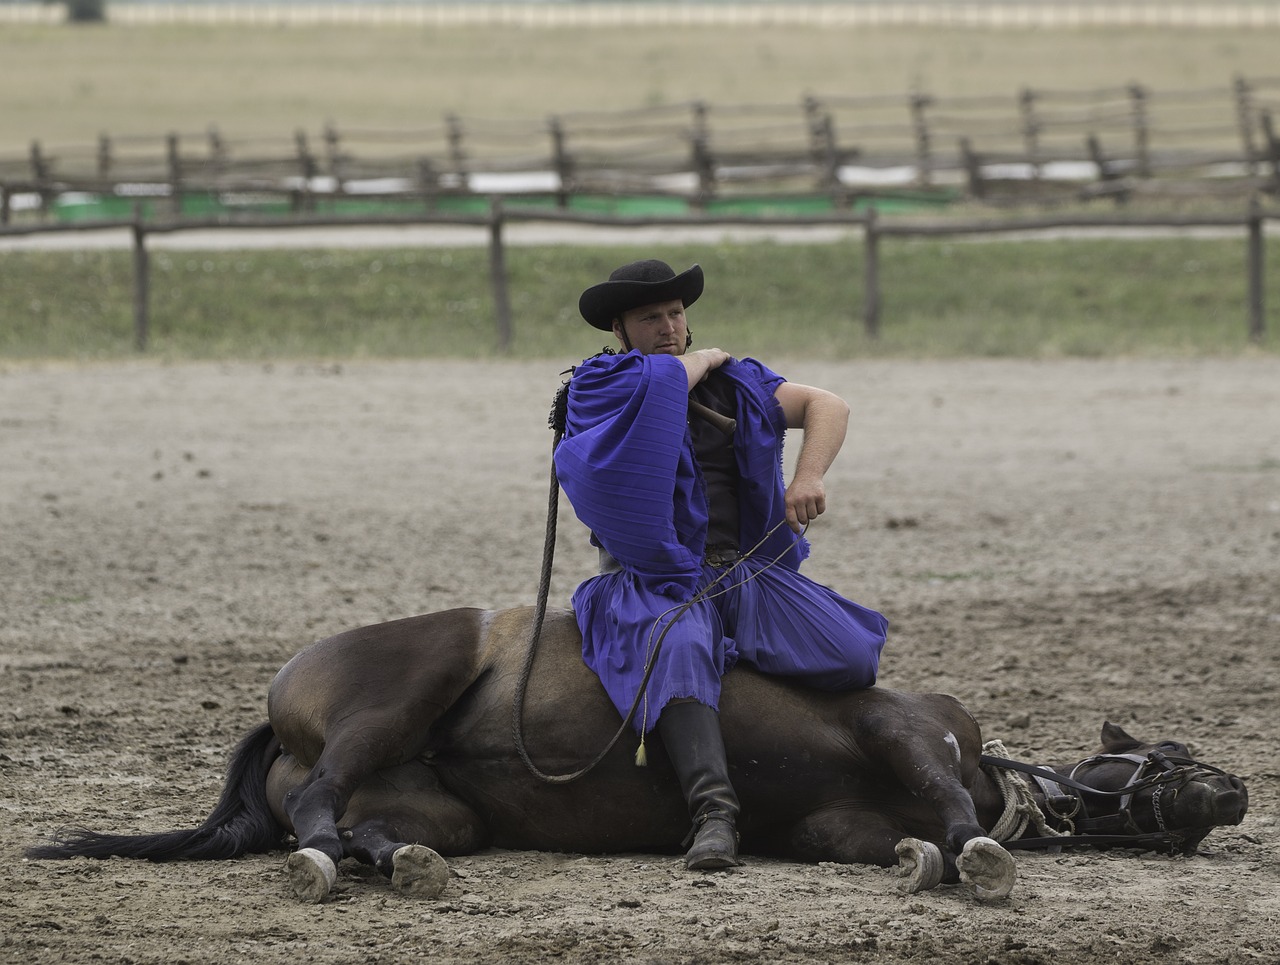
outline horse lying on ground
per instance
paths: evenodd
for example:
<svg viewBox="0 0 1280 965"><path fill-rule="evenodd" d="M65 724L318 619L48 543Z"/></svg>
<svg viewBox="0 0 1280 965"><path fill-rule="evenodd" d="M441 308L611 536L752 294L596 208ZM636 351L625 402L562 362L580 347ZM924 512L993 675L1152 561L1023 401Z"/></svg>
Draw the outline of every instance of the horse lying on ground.
<svg viewBox="0 0 1280 965"><path fill-rule="evenodd" d="M73 831L28 853L37 858L128 856L153 860L220 859L284 848L290 831L298 845L286 862L293 890L304 900L321 901L336 883L337 863L347 856L375 866L407 894L438 895L449 875L441 855L464 855L488 847L585 853L672 851L691 823L674 774L653 733L646 767L637 767L632 746L616 746L580 781L552 784L535 777L517 752L511 713L535 611L524 608L498 611L459 608L343 632L300 652L277 674L268 694L269 721L244 738L230 762L226 786L212 814L197 829L135 836ZM1002 898L1015 884L1015 861L991 833L1007 840L1061 826L1073 834L1052 843L1119 844L1192 853L1212 827L1239 824L1247 810L1247 791L1239 778L1191 760L1183 744L1143 744L1112 724L1102 726L1102 753L1030 784L984 763L980 728L960 702L946 695L902 693L879 688L842 693L818 692L739 667L725 677L720 713L732 780L742 802L742 852L802 860L898 866L904 892L965 880L979 898ZM527 752L541 771L572 771L594 755L621 723L594 674L584 666L572 614L549 613L528 681L522 720Z"/></svg>

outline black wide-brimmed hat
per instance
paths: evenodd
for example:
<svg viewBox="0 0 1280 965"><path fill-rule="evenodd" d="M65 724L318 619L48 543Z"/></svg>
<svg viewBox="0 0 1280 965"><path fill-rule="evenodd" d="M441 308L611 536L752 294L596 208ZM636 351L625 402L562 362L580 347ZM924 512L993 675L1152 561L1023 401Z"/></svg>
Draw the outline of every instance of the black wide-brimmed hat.
<svg viewBox="0 0 1280 965"><path fill-rule="evenodd" d="M704 280L702 269L697 264L677 275L671 267L664 262L652 259L634 262L615 269L608 281L592 286L580 295L579 310L586 321L596 328L607 331L612 330L612 321L630 309L679 298L686 308L695 302L703 292Z"/></svg>

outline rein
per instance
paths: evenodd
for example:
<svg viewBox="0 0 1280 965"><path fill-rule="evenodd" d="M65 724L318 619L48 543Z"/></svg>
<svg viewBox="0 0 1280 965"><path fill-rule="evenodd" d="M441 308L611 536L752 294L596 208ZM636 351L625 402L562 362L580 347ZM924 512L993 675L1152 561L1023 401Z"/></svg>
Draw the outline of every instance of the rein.
<svg viewBox="0 0 1280 965"><path fill-rule="evenodd" d="M1144 757L1136 754L1099 754L1077 763L1067 776L1050 769L983 754L980 759L982 765L1024 773L1032 777L1043 793L1050 817L1062 823L1067 829L1065 833L1051 836L1029 837L1003 842L1006 847L1024 849L1051 848L1080 844L1120 846L1167 845L1171 851L1183 847L1187 835L1167 827L1163 811L1163 793L1172 786L1183 787L1195 774L1208 773L1225 775L1225 771L1189 758L1175 757L1153 750ZM1082 767L1107 761L1125 761L1134 765L1134 772L1127 783L1118 790L1105 790L1077 781L1076 774ZM1134 820L1130 809L1135 796L1146 789L1153 789L1152 806L1159 831L1143 833ZM1121 799L1116 813L1094 817L1089 815L1085 795Z"/></svg>

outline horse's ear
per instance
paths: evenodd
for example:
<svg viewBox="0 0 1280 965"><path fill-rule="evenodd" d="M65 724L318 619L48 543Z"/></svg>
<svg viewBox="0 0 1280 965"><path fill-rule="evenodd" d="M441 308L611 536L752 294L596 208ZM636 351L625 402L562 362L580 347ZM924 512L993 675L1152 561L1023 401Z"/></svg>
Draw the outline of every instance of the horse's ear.
<svg viewBox="0 0 1280 965"><path fill-rule="evenodd" d="M1141 742L1129 735L1123 728L1108 721L1104 721L1101 732L1101 739L1104 750L1110 753L1120 753L1131 749L1135 747L1140 746Z"/></svg>

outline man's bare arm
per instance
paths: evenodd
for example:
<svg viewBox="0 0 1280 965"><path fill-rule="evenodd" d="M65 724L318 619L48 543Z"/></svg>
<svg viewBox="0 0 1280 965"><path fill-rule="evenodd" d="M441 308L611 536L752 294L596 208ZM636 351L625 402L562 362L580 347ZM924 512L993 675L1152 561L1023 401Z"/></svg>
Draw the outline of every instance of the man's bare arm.
<svg viewBox="0 0 1280 965"><path fill-rule="evenodd" d="M850 410L848 404L838 396L826 390L793 382L784 382L778 386L775 396L782 408L788 428L802 428L804 437L795 472L785 494L787 522L796 533L826 510L824 477L840 450L846 435Z"/></svg>

